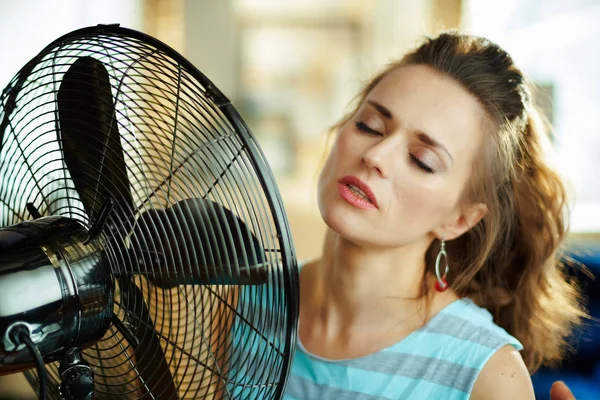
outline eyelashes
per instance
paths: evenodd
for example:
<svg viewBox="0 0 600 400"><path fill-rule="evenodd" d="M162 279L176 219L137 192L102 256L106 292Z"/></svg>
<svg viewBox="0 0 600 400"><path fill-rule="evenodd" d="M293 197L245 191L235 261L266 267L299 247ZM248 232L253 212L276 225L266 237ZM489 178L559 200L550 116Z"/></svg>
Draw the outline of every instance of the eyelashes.
<svg viewBox="0 0 600 400"><path fill-rule="evenodd" d="M362 121L354 121L355 127L360 131L370 135L380 137L384 135L382 133L370 127ZM433 174L436 172L430 167L424 163L417 157L409 153L410 162L424 172L428 174Z"/></svg>
<svg viewBox="0 0 600 400"><path fill-rule="evenodd" d="M425 172L429 174L433 174L435 172L432 168L425 164L412 154L410 154L410 156L411 162L421 169Z"/></svg>
<svg viewBox="0 0 600 400"><path fill-rule="evenodd" d="M368 125L361 121L355 121L355 124L356 128L364 132L377 136L382 136L384 135L380 132L376 130L369 127Z"/></svg>

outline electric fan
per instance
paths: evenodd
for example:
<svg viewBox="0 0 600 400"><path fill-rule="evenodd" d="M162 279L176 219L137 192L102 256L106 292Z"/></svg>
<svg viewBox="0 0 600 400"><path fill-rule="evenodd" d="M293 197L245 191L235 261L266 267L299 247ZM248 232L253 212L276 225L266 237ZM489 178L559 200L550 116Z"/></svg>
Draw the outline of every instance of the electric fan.
<svg viewBox="0 0 600 400"><path fill-rule="evenodd" d="M29 382L40 390L40 397L75 399L110 398L131 399L220 398L270 399L282 396L295 346L298 305L298 271L288 223L272 174L251 132L227 98L204 75L170 47L142 33L112 24L76 30L54 41L20 70L0 96L0 375L25 370Z"/></svg>

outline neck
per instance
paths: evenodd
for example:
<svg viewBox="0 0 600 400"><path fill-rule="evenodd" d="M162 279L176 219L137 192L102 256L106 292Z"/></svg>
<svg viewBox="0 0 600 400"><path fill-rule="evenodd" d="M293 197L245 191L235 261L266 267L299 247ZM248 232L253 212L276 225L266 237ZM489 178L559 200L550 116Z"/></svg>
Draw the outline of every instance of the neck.
<svg viewBox="0 0 600 400"><path fill-rule="evenodd" d="M422 323L428 314L426 296L423 295L423 278L425 274L425 266L424 255L429 243L425 241L401 248L391 249L369 249L349 242L333 232L328 231L324 249L324 253L316 272L313 298L317 307L315 317L325 330L334 335L350 331L357 332L380 331L384 329L397 329L399 325L414 326Z"/></svg>

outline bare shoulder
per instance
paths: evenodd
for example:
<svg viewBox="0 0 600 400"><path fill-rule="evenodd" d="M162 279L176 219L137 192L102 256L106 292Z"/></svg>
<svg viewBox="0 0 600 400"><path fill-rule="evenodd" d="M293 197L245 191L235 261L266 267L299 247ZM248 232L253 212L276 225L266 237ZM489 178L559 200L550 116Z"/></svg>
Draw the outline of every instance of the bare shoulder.
<svg viewBox="0 0 600 400"><path fill-rule="evenodd" d="M486 364L480 373L476 381L471 395L471 399L509 399L513 400L526 399L535 399L532 383L529 373L521 356L517 350L511 345L506 345L497 351Z"/></svg>

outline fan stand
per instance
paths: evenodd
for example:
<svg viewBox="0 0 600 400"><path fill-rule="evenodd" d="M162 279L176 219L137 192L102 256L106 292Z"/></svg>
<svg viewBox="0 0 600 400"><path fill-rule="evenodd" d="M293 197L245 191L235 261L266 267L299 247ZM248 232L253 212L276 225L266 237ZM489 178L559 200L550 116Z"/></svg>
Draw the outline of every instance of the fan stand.
<svg viewBox="0 0 600 400"><path fill-rule="evenodd" d="M60 382L58 387L61 398L65 400L94 400L94 371L83 357L80 347L73 347L67 351L60 361L58 372L60 376ZM98 236L102 231L106 223L113 206L111 198L105 200L102 206L97 219L88 232L87 242ZM112 322L116 327L124 336L135 348L140 343L129 328L113 314ZM31 203L27 203L26 207L31 216L35 219L41 218L41 214L37 208Z"/></svg>
<svg viewBox="0 0 600 400"><path fill-rule="evenodd" d="M87 362L83 358L80 348L71 348L62 359L59 366L60 382L58 389L62 398L66 400L93 400L94 396L94 372Z"/></svg>
<svg viewBox="0 0 600 400"><path fill-rule="evenodd" d="M60 380L58 388L61 398L65 400L94 400L94 371L83 357L82 350L78 347L71 347L60 360L60 364L58 369ZM85 242L89 243L93 239L99 236L107 221L108 216L112 209L112 199L107 199L103 204L97 219L90 229ZM137 340L131 331L113 314L112 322L134 345L137 344ZM31 203L27 203L26 208L34 220L41 218L42 216L38 209Z"/></svg>

